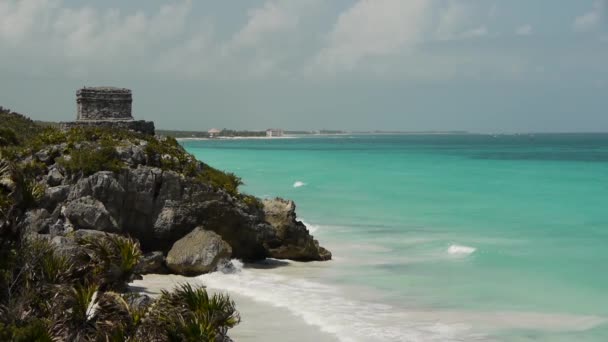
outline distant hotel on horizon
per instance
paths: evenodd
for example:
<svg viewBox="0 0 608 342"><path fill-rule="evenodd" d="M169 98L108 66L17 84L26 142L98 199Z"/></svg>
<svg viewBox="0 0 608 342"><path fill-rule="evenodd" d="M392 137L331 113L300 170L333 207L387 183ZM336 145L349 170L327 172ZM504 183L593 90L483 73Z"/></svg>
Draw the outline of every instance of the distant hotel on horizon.
<svg viewBox="0 0 608 342"><path fill-rule="evenodd" d="M272 128L266 130L266 136L269 137L281 137L284 135L284 131L281 129L272 129Z"/></svg>

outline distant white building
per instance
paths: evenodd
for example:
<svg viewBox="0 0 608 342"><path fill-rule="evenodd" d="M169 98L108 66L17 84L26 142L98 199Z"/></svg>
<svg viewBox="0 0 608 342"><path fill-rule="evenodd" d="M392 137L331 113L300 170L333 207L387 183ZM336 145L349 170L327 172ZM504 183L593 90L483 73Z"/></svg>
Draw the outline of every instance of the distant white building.
<svg viewBox="0 0 608 342"><path fill-rule="evenodd" d="M210 138L214 138L215 137L221 133L221 130L214 128L213 128L208 131L208 134Z"/></svg>
<svg viewBox="0 0 608 342"><path fill-rule="evenodd" d="M282 129L267 129L266 132L266 136L269 137L279 137L283 136L284 133Z"/></svg>

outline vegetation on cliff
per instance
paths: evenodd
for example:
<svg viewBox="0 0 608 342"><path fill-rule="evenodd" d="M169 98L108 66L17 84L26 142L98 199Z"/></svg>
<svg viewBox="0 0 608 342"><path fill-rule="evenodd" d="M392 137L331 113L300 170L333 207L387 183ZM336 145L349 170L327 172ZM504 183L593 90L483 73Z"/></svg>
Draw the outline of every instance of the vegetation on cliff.
<svg viewBox="0 0 608 342"><path fill-rule="evenodd" d="M128 291L128 283L137 277L142 254L139 243L129 237L95 231L78 230L54 235L29 231L31 225L26 224L31 216L41 211L49 180L49 165L59 165L69 178L79 179L100 171L120 172L131 166L122 159L119 151L126 144L144 145L146 154L143 160L145 164L173 171L220 190L237 195L240 179L199 163L179 147L174 139L160 139L128 132L89 128L78 128L63 132L51 127L43 127L24 117L0 108L0 341L218 341L225 340L228 329L238 324L240 319L233 302L226 296L208 294L204 288L193 288L185 284L171 292L165 292L156 300Z"/></svg>
<svg viewBox="0 0 608 342"><path fill-rule="evenodd" d="M294 202L279 199L264 201L237 191L242 179L230 173L223 172L197 160L173 138L160 138L119 129L95 127L76 127L63 131L51 125L41 125L21 115L0 110L0 267L0 340L151 341L227 341L226 331L240 321L233 302L225 296L211 296L202 288L180 287L153 300L143 295L128 292L127 284L142 272L171 272L188 275L230 269L230 258L258 260L270 257L306 261L331 259L331 253L320 246L296 216ZM169 258L169 252L184 245L180 258ZM193 243L186 243L194 231L201 234Z"/></svg>

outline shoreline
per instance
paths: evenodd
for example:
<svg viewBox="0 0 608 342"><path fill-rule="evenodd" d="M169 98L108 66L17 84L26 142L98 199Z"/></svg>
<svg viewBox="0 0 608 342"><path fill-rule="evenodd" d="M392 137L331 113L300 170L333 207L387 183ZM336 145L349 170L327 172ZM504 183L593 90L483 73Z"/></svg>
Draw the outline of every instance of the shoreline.
<svg viewBox="0 0 608 342"><path fill-rule="evenodd" d="M266 140L289 139L294 139L301 138L298 136L291 136L271 137L262 136L258 137L228 137L206 138L191 137L183 138L174 138L178 141L206 141L227 140Z"/></svg>
<svg viewBox="0 0 608 342"><path fill-rule="evenodd" d="M241 316L241 323L234 328L229 330L228 334L233 340L241 342L272 341L303 342L313 341L320 342L337 342L341 340L331 334L321 331L318 327L308 324L301 318L288 309L253 300L249 297L233 291L221 290L213 288L207 288L210 293L226 293L234 301ZM130 284L132 289L153 297L160 295L161 290L170 290L179 284L188 283L195 285L205 285L205 282L197 277L186 277L175 275L162 275L151 274L143 276L143 280L136 280Z"/></svg>
<svg viewBox="0 0 608 342"><path fill-rule="evenodd" d="M217 272L191 278L173 275L147 275L131 284L132 289L153 296L158 295L163 288L169 290L179 284L205 285L210 293L226 293L235 303L243 321L228 333L235 341L282 341L303 342L308 341L333 342L418 340L423 341L497 341L522 331L534 331L545 334L580 333L608 323L606 317L587 315L548 313L525 311L490 311L458 310L434 307L409 306L405 303L389 303L374 300L364 289L352 289L328 284L323 281L323 273L332 269L320 264L285 262L271 259L268 263L242 265L237 261L233 261L239 272L227 274Z"/></svg>

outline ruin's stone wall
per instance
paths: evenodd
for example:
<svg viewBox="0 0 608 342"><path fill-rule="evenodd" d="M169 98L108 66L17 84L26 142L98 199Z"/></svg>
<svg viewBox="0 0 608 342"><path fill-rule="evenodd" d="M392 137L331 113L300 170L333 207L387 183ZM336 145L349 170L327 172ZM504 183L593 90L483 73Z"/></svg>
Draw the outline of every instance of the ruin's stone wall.
<svg viewBox="0 0 608 342"><path fill-rule="evenodd" d="M135 121L106 120L97 121L91 120L86 121L80 120L82 121L66 122L61 122L61 129L66 130L77 127L101 127L113 129L124 129L141 133L151 135L155 135L155 127L154 122L141 120Z"/></svg>
<svg viewBox="0 0 608 342"><path fill-rule="evenodd" d="M77 120L81 121L96 120L133 120L132 113L132 95L129 89L109 87L98 87L86 88L86 87L77 91Z"/></svg>

